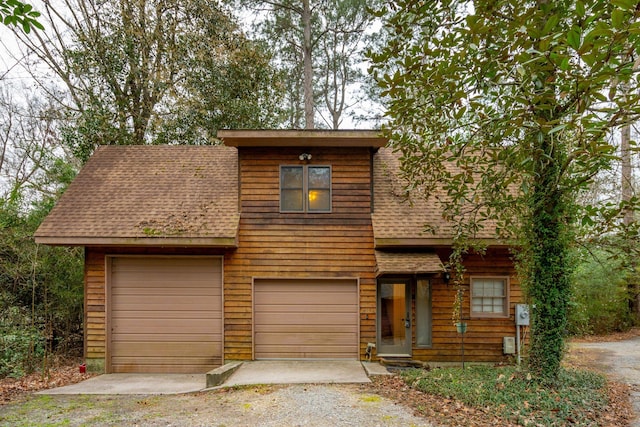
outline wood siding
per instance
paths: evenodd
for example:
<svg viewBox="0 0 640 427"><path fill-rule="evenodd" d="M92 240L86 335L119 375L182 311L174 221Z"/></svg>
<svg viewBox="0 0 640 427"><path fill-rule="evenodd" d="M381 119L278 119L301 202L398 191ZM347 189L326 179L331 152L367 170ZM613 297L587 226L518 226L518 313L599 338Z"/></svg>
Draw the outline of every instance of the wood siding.
<svg viewBox="0 0 640 427"><path fill-rule="evenodd" d="M508 251L500 249L490 249L483 255L469 255L464 258L464 264L466 269L463 286L465 290L462 313L464 321L467 322L467 332L464 336L465 354L465 361L480 362L495 362L509 359L503 353L503 336L516 337L515 314L515 304L524 302L520 284ZM413 339L413 357L419 360L439 362L461 362L461 335L457 333L452 317L454 299L456 290L452 283L446 284L439 278L434 277L431 281L432 289L432 348L421 348L416 346L415 329ZM509 302L509 318L470 318L470 303L469 280L470 276L506 276L510 279ZM449 250L440 250L439 255L443 261L449 260ZM415 302L413 317L415 318Z"/></svg>
<svg viewBox="0 0 640 427"><path fill-rule="evenodd" d="M239 148L241 214L238 250L225 257L225 359L230 360L250 360L252 356L252 279L271 278L351 278L360 280L360 331L359 356L363 357L367 342L375 342L375 264L371 218L371 152L365 148L288 149ZM281 165L299 165L298 155L303 152L312 154L310 165L330 165L332 169L332 212L312 214L279 213L279 171Z"/></svg>

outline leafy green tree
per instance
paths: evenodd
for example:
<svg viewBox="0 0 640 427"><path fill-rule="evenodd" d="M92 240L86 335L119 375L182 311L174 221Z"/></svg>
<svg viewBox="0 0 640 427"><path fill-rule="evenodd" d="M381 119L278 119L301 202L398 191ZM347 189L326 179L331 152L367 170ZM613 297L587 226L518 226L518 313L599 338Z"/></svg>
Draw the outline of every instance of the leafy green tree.
<svg viewBox="0 0 640 427"><path fill-rule="evenodd" d="M258 14L259 19L257 27L265 40L277 54L275 60L286 75L287 88L288 126L294 128L313 128L317 125L337 129L354 106L362 106L361 99L367 94L357 88L365 77L358 67L363 59L362 52L370 40L366 36L375 19L369 8L379 3L362 0L229 0L233 4L250 8Z"/></svg>
<svg viewBox="0 0 640 427"><path fill-rule="evenodd" d="M576 266L572 279L572 297L570 303L568 322L568 332L573 335L588 335L595 334L602 335L625 330L632 324L632 318L628 310L628 290L626 284L629 277L634 275L634 271L626 266L624 257L616 256L612 254L604 247L592 245L589 250L579 249L573 251L573 256L577 258Z"/></svg>
<svg viewBox="0 0 640 427"><path fill-rule="evenodd" d="M434 202L442 204L446 217L457 225L458 239L473 238L489 221L505 236L517 237L519 266L530 299L534 306L529 368L542 382L553 383L559 371L567 322L572 266L569 255L577 220L585 224L593 223L604 211L592 205L581 210L575 200L598 172L611 166L616 150L607 136L613 130L637 118L640 111L637 71L633 60L639 47L640 24L635 0L544 1L540 0L479 2L460 0L429 1L397 0L380 12L388 37L382 50L372 53L373 72L389 101L387 133L402 156L403 170L412 187L428 195L443 191L447 194ZM621 83L628 88L628 96L617 96Z"/></svg>
<svg viewBox="0 0 640 427"><path fill-rule="evenodd" d="M81 248L44 247L36 245L32 236L43 218L53 205L53 198L49 198L27 213L20 209L15 194L12 200L0 199L0 377L9 376L18 377L42 367L48 368L47 357L53 353L80 357L82 349L83 306L83 253Z"/></svg>
<svg viewBox="0 0 640 427"><path fill-rule="evenodd" d="M33 10L33 8L30 4L24 3L18 0L0 0L0 20L4 25L20 27L25 33L29 33L33 27L42 30L44 29L43 25L37 20L41 14L37 11Z"/></svg>
<svg viewBox="0 0 640 427"><path fill-rule="evenodd" d="M51 72L58 77L63 86L56 94L66 116L64 139L80 159L87 159L97 144L138 144L164 142L177 143L214 143L216 129L237 126L239 120L244 120L244 127L271 127L280 120L279 102L280 75L271 68L266 51L259 45L248 40L233 20L214 2L195 0L180 2L165 0L106 1L88 0L65 0L44 5L51 32L28 35L15 33L40 62L32 72L44 89L50 91ZM46 65L46 73L41 73L42 64Z"/></svg>
<svg viewBox="0 0 640 427"><path fill-rule="evenodd" d="M33 234L58 197L74 177L77 165L69 160L70 156L61 145L56 123L59 119L57 110L48 100L24 95L28 92L21 87L7 84L0 91L0 376L18 376L46 365L46 357L53 352L77 356L82 349L83 255L81 248L40 247L33 240Z"/></svg>

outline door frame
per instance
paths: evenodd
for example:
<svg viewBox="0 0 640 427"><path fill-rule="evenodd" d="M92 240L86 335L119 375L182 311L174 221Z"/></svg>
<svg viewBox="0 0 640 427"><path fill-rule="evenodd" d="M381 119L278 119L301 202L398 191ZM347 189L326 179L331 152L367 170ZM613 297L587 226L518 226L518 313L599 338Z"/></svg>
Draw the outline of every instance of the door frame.
<svg viewBox="0 0 640 427"><path fill-rule="evenodd" d="M412 296L412 292L413 282L411 278L407 277L404 278L396 277L378 278L376 285L376 330L377 356L408 357L412 356L414 321L413 317ZM404 327L405 335L405 341L402 346L386 349L382 343L381 334L382 315L381 298L381 294L380 289L383 284L405 284L405 320L408 314L408 326Z"/></svg>

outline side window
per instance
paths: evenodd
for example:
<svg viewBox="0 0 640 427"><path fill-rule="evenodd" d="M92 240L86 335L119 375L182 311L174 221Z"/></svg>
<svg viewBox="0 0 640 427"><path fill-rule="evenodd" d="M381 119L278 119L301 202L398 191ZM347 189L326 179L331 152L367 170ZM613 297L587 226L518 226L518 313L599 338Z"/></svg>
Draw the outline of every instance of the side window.
<svg viewBox="0 0 640 427"><path fill-rule="evenodd" d="M416 315L416 342L417 346L426 347L430 347L432 344L432 301L430 280L426 279L418 279L416 285L415 305Z"/></svg>
<svg viewBox="0 0 640 427"><path fill-rule="evenodd" d="M331 168L328 166L280 166L280 212L331 212Z"/></svg>
<svg viewBox="0 0 640 427"><path fill-rule="evenodd" d="M471 277L471 317L509 317L509 281L508 277Z"/></svg>

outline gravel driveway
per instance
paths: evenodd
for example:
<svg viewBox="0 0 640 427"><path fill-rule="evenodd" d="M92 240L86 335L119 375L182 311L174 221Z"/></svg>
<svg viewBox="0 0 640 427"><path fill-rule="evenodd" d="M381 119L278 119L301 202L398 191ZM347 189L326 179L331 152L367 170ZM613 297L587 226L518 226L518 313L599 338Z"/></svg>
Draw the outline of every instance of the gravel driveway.
<svg viewBox="0 0 640 427"><path fill-rule="evenodd" d="M372 393L368 385L325 385L256 386L227 389L193 394L166 396L129 396L78 395L31 396L28 402L0 406L0 426L62 425L77 426L83 425L102 426L124 425L133 426L353 426L431 426L423 419L412 415L412 411L402 405Z"/></svg>
<svg viewBox="0 0 640 427"><path fill-rule="evenodd" d="M572 351L578 355L584 357L591 363L593 367L609 375L617 381L631 385L632 391L631 398L636 418L631 425L633 427L640 427L640 388L640 336L629 340L610 342L584 343L572 343Z"/></svg>

